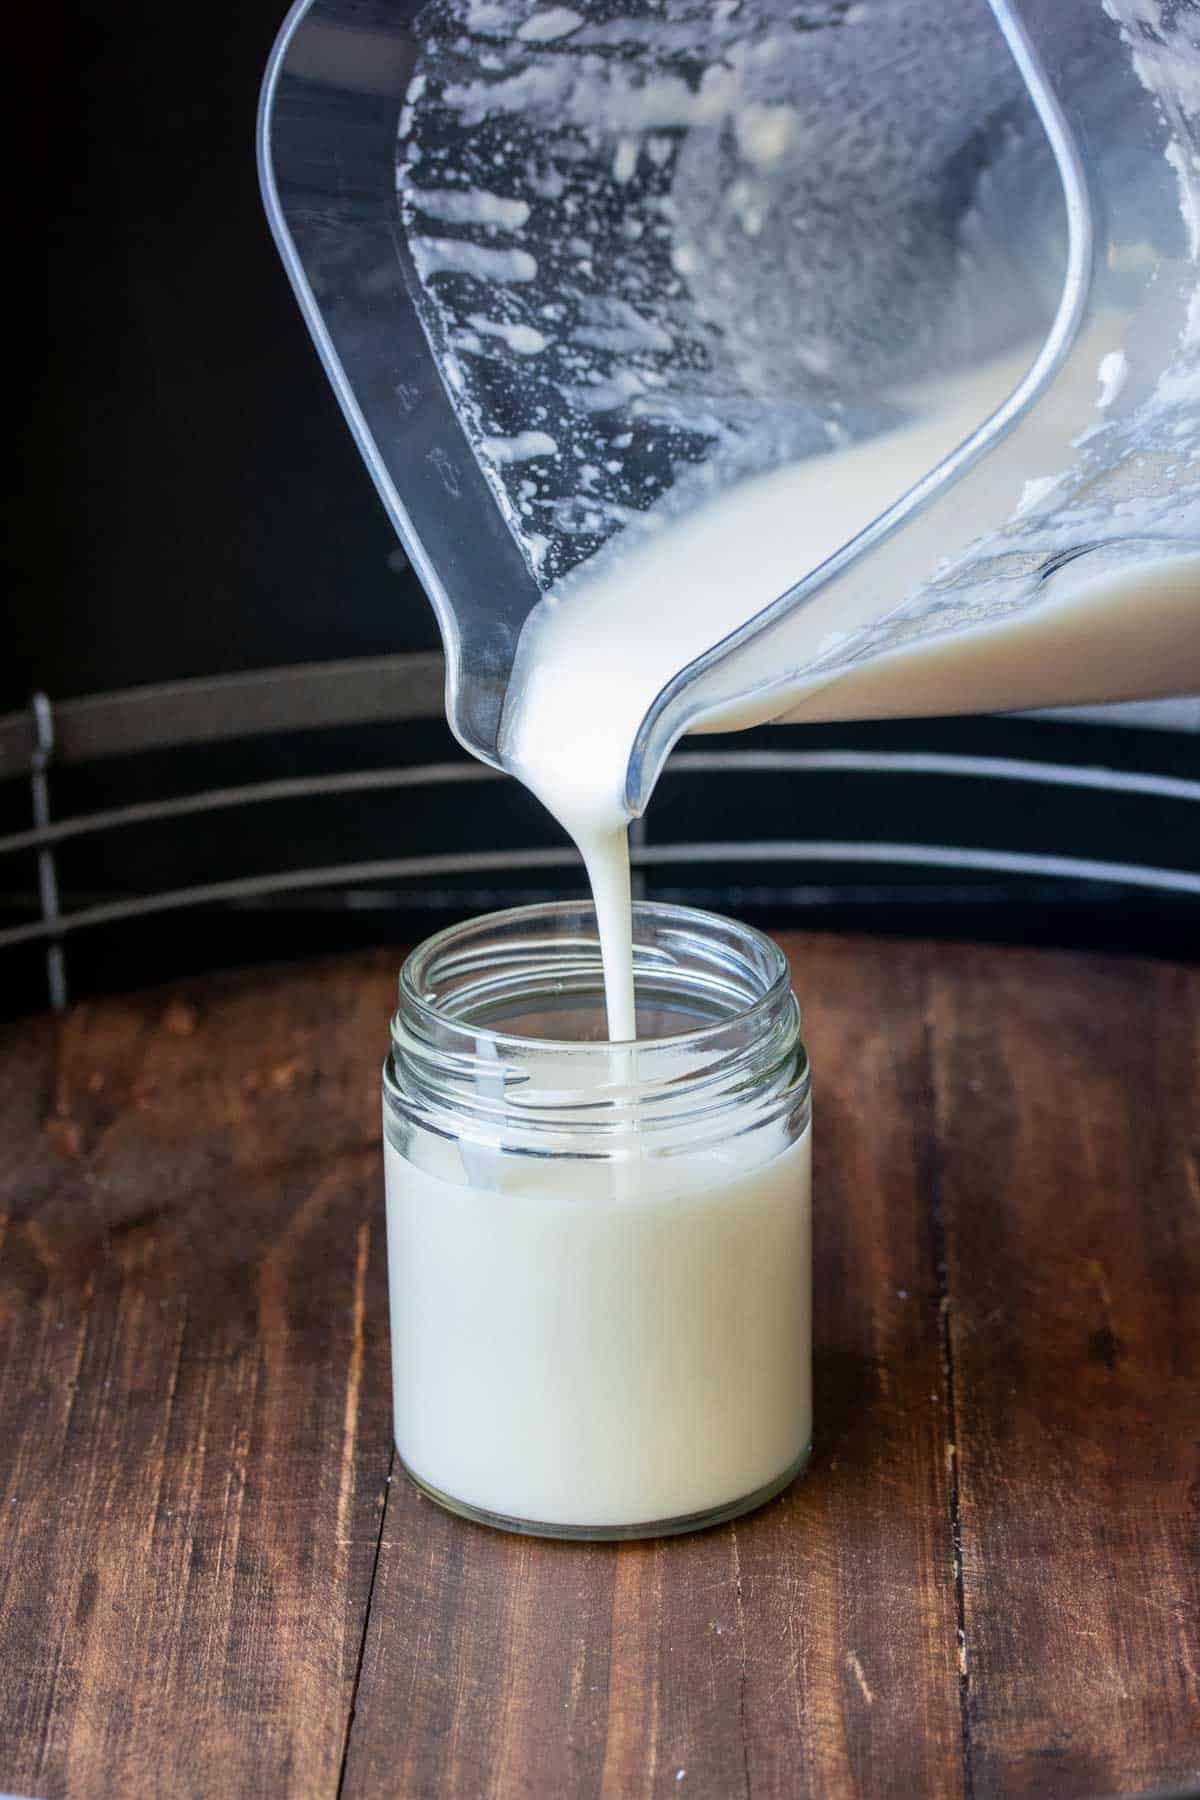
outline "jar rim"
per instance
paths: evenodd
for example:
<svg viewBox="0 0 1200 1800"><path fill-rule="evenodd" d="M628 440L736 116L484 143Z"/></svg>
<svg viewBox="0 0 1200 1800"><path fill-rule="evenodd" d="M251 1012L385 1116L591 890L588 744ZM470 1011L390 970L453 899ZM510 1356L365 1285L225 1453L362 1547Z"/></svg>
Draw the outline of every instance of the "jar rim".
<svg viewBox="0 0 1200 1800"><path fill-rule="evenodd" d="M611 1059L614 1041L547 1038L500 1030L441 1008L432 996L429 980L438 957L450 946L466 946L476 935L482 939L518 922L526 926L551 925L571 918L596 920L591 901L567 900L529 904L474 916L436 932L407 955L399 973L400 1010L410 1009L419 1023L435 1028L440 1034L460 1032L476 1046L482 1039L498 1052L507 1050L517 1055L547 1052ZM749 1003L690 1031L631 1040L642 1056L657 1051L702 1050L736 1026L744 1029L759 1014L767 1015L791 994L791 970L786 956L770 936L754 927L706 909L664 902L633 900L634 960L638 966L638 921L682 927L704 925L715 933L734 934L748 959L756 956L763 971L763 986Z"/></svg>

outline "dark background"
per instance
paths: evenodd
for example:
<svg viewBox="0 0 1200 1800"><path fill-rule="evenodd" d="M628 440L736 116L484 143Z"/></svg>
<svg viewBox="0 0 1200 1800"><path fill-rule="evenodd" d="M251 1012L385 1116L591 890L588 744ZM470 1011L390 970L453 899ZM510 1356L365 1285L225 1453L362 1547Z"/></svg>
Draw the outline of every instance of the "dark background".
<svg viewBox="0 0 1200 1800"><path fill-rule="evenodd" d="M70 31L44 63L29 58L38 97L26 94L31 137L42 140L53 177L43 195L49 239L46 292L49 352L26 442L27 514L42 521L36 534L17 532L25 562L20 651L0 672L0 709L23 704L32 678L55 697L209 672L437 646L432 618L415 582L387 567L396 545L310 344L267 229L254 172L254 133L259 81L285 7L274 0L198 10L131 4L77 6Z"/></svg>
<svg viewBox="0 0 1200 1800"><path fill-rule="evenodd" d="M35 688L57 699L145 683L295 663L437 648L432 614L403 560L310 344L265 225L253 162L258 83L284 8L248 0L198 14L160 5L80 6L28 29L18 62L13 144L14 298L32 316L12 332L16 467L9 489L6 653L0 660L0 713L24 707ZM1195 802L974 779L796 775L666 778L647 825L653 842L736 836L980 845L1197 870ZM836 863L705 866L703 859L650 876L652 892L819 924L1073 942L1193 955L1198 904L1115 883ZM84 840L59 859L64 908L223 874L397 855L402 847L475 849L562 841L533 802L507 782L429 794L306 802ZM167 971L368 941L403 942L448 917L505 899L580 888L577 871L401 884L196 914L72 937L68 954L73 993L149 979ZM53 816L219 783L460 756L441 721L323 732L134 758L51 774ZM995 719L748 734L735 745L902 747L1100 764L1200 778L1197 734ZM40 948L0 949L7 1010L45 1003ZM36 866L27 855L0 858L0 925L36 916ZM19 770L0 783L0 834L29 825L29 786Z"/></svg>

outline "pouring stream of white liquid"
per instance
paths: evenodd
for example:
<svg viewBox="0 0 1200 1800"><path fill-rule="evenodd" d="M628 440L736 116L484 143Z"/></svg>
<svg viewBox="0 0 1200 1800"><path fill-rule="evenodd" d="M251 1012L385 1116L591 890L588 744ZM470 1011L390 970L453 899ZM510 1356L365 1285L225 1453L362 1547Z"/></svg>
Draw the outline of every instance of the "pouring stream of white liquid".
<svg viewBox="0 0 1200 1800"><path fill-rule="evenodd" d="M565 597L547 596L528 620L518 647L502 746L505 761L567 830L583 855L597 910L611 1039L636 1038L625 782L634 739L653 701L675 674L848 542L970 434L1016 386L1032 359L1027 350L949 387L922 420L831 455L812 458L741 483L569 589ZM1200 682L1200 557L1175 558L1118 573L1059 575L1052 598L992 623L921 639L826 677L771 689L770 716L815 721L991 710L1152 695ZM788 662L797 669L816 658L831 632L862 624L817 597L788 623ZM1095 389L1059 404L1058 454L1093 415ZM713 711L699 729L733 730L765 717L761 696L746 706ZM1101 321L1088 367L1102 365L1114 323ZM1011 511L1018 503L1020 481L1007 500Z"/></svg>

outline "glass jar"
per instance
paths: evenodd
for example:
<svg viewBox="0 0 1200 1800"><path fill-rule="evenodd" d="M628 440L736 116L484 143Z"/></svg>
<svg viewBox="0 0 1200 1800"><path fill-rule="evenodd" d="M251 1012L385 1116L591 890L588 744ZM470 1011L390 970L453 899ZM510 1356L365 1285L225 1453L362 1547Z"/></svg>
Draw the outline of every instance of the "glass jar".
<svg viewBox="0 0 1200 1800"><path fill-rule="evenodd" d="M385 1157L396 1446L409 1476L435 1501L473 1519L519 1531L578 1538L625 1538L685 1531L734 1517L780 1492L806 1465L811 1429L810 1080L786 959L762 933L689 907L634 905L638 1042L607 1042L600 955L592 907L573 903L526 907L477 919L432 937L405 962L384 1077Z"/></svg>

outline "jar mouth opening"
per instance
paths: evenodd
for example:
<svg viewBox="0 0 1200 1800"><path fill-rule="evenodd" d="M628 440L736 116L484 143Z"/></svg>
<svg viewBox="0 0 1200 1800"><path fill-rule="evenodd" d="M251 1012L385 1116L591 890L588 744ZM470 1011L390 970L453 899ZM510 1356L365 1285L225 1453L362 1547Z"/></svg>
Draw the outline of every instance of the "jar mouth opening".
<svg viewBox="0 0 1200 1800"><path fill-rule="evenodd" d="M521 1055L549 1052L608 1063L615 1047L605 1033L602 968L595 911L590 902L568 901L523 906L483 915L438 932L415 949L402 965L393 1037L406 1023L437 1034L443 1043L461 1034L464 1049ZM790 967L782 951L764 932L705 910L656 902L633 902L634 965L640 1033L633 1043L640 1056L715 1048L732 1027L745 1034L761 1013L764 1023L791 992ZM573 1027L566 1032L536 1028L555 1018ZM510 1029L515 1014L535 1028ZM642 1036L643 1019L660 1026Z"/></svg>

